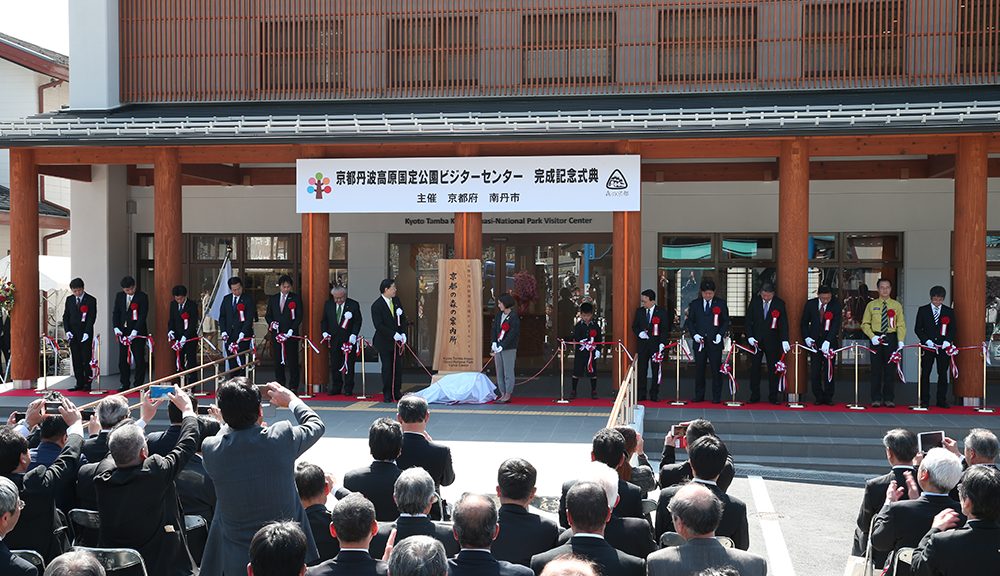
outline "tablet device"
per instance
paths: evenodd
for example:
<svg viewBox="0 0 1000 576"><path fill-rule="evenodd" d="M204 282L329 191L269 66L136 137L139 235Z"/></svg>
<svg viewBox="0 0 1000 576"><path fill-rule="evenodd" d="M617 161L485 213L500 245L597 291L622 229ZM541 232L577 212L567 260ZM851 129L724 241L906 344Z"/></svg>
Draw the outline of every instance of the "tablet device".
<svg viewBox="0 0 1000 576"><path fill-rule="evenodd" d="M943 447L943 443L945 435L943 431L933 431L929 432L923 432L918 434L918 448L919 452L926 454L930 449L938 447Z"/></svg>

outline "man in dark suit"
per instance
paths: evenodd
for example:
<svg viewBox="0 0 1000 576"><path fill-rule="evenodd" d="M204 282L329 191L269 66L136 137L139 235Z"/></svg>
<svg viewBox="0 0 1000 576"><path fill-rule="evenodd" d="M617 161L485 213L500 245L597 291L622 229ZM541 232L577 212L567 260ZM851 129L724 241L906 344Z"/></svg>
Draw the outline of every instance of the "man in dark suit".
<svg viewBox="0 0 1000 576"><path fill-rule="evenodd" d="M906 429L894 429L887 432L883 438L883 444L886 450L886 457L892 469L886 474L867 480L862 503L858 516L852 553L855 556L864 556L868 544L869 530L873 517L882 507L887 489L894 480L898 486L906 486L906 473L915 474L913 463L918 448L916 435ZM872 559L875 566L884 566L888 554L873 549ZM900 499L908 499L908 494L904 492Z"/></svg>
<svg viewBox="0 0 1000 576"><path fill-rule="evenodd" d="M641 576L645 574L643 560L614 549L604 538L605 525L611 516L612 512L605 490L597 483L589 482L578 482L567 493L567 517L574 534L569 543L532 557L530 565L536 575L540 575L549 562L566 554L572 554L594 562L600 569L601 574L620 576Z"/></svg>
<svg viewBox="0 0 1000 576"><path fill-rule="evenodd" d="M98 462L106 457L109 451L108 444L108 438L111 430L121 422L130 416L130 409L127 398L116 395L103 398L98 405L95 413L101 428L98 434L87 438L83 445L82 452L88 462L93 463ZM141 405L142 418L136 423L143 428L155 416L155 409L147 395L143 395Z"/></svg>
<svg viewBox="0 0 1000 576"><path fill-rule="evenodd" d="M399 400L397 407L397 419L403 432L402 452L396 460L397 466L402 470L419 466L428 472L435 481L436 491L440 495L442 486L451 486L456 479L450 447L434 442L427 431L427 426L430 416L427 401L419 396L408 394ZM431 517L436 520L444 519L443 511L447 508L443 500L432 510Z"/></svg>
<svg viewBox="0 0 1000 576"><path fill-rule="evenodd" d="M679 489L674 495L666 512L671 518L671 523L679 535L687 541L684 545L666 548L650 554L647 560L648 576L667 576L687 574L698 574L711 567L731 566L736 574L743 576L765 576L767 572L766 559L739 549L726 549L716 538L717 530L724 516L726 504L718 498L718 493L695 481Z"/></svg>
<svg viewBox="0 0 1000 576"><path fill-rule="evenodd" d="M293 285L290 275L282 275L278 281L280 292L269 297L265 315L265 320L274 336L275 344L275 377L277 382L298 394L299 390L299 349L298 340L294 337L299 336L304 314L301 298L291 290Z"/></svg>
<svg viewBox="0 0 1000 576"><path fill-rule="evenodd" d="M730 326L730 319L727 305L724 300L715 296L715 282L710 279L704 279L700 284L701 297L692 301L688 307L685 329L694 341L694 360L696 369L694 402L701 402L705 400L706 375L706 365L712 371L712 403L721 403L722 387L722 376L720 372L723 349L723 339Z"/></svg>
<svg viewBox="0 0 1000 576"><path fill-rule="evenodd" d="M499 468L496 492L501 505L498 511L499 523L503 528L493 542L492 551L495 558L530 567L531 556L556 548L559 535L559 528L556 523L530 511L529 506L536 493L537 472L534 466L522 459L507 459Z"/></svg>
<svg viewBox="0 0 1000 576"><path fill-rule="evenodd" d="M370 465L349 471L344 475L343 485L346 489L363 495L375 506L377 520L381 522L392 522L400 515L393 496L395 485L401 473L396 461L400 454L403 442L403 435L399 423L389 418L379 418L372 423L369 430L369 447L373 460Z"/></svg>
<svg viewBox="0 0 1000 576"><path fill-rule="evenodd" d="M19 490L16 484L8 478L0 476L0 573L9 576L40 576L32 564L16 556L12 555L3 538L14 529L20 517L23 504L19 497Z"/></svg>
<svg viewBox="0 0 1000 576"><path fill-rule="evenodd" d="M689 461L676 462L676 453L675 438L671 430L665 438L659 475L659 487L665 488L690 481L693 477ZM686 423L685 446L691 446L698 439L704 436L717 436L713 424L708 420L699 418ZM735 476L734 462L731 454L728 453L726 463L717 481L717 485L723 492L727 491Z"/></svg>
<svg viewBox="0 0 1000 576"><path fill-rule="evenodd" d="M658 548L652 537L651 526L647 520L638 518L625 518L612 514L604 529L604 537L608 544L620 551L632 556L643 558ZM612 508L619 501L618 487L619 479L618 472L599 462L591 462L579 471L578 482L594 482L602 487ZM559 546L568 543L573 535L572 530L566 530L559 536Z"/></svg>
<svg viewBox="0 0 1000 576"><path fill-rule="evenodd" d="M146 355L148 330L147 321L149 306L148 296L143 292L137 290L135 278L126 275L120 282L122 290L116 294L113 310L113 329L119 344L120 392L143 385L146 369Z"/></svg>
<svg viewBox="0 0 1000 576"><path fill-rule="evenodd" d="M47 467L53 464L61 454L68 439L68 426L61 416L46 415L39 427L40 431L40 441L38 446L29 450L31 461L28 472L38 467ZM76 492L74 484L68 483L55 495L57 508L65 514L76 507ZM81 466L86 463L86 459L81 455Z"/></svg>
<svg viewBox="0 0 1000 576"><path fill-rule="evenodd" d="M382 560L373 558L368 552L371 540L378 530L374 506L360 494L351 494L336 502L331 511L331 524L328 530L335 535L339 544L339 552L334 558L307 570L307 576L383 576L387 574L387 566Z"/></svg>
<svg viewBox="0 0 1000 576"><path fill-rule="evenodd" d="M193 573L192 564L187 548L183 515L178 502L174 480L196 451L199 439L198 419L186 392L176 389L169 397L184 416L179 439L175 447L167 456L149 455L142 429L130 424L117 427L108 439L115 468L104 473L95 479L101 523L98 546L108 548L132 548L140 552L151 576L169 576ZM143 514L136 514L136 510L144 510Z"/></svg>
<svg viewBox="0 0 1000 576"><path fill-rule="evenodd" d="M253 324L257 319L256 306L249 296L243 294L243 286L240 278L235 276L228 279L227 284L231 292L224 297L220 308L218 324L222 346L227 356L246 351L250 349L251 341L254 337ZM240 357L238 365L245 365L248 360L244 357ZM240 370L236 375L244 375L244 371Z"/></svg>
<svg viewBox="0 0 1000 576"><path fill-rule="evenodd" d="M837 348L842 318L842 310L839 301L834 300L831 287L823 285L819 287L816 298L808 300L804 308L800 328L807 346L817 351L810 354L810 379L816 405L833 405L834 387L833 373L829 368L827 354ZM835 356L831 361L836 362Z"/></svg>
<svg viewBox="0 0 1000 576"><path fill-rule="evenodd" d="M936 515L943 510L951 509L960 514L962 506L947 494L959 483L962 476L962 466L959 458L944 448L933 448L922 458L916 478L907 473L907 485L899 486L893 482L887 490L884 505L875 517L870 537L873 549L889 554L886 566L888 576L907 576L911 573L909 564L899 563L898 571L893 572L893 558L898 549L915 547L930 528ZM902 492L908 492L909 500L900 501Z"/></svg>
<svg viewBox="0 0 1000 576"><path fill-rule="evenodd" d="M92 358L94 330L94 326L97 314L97 302L95 297L85 292L84 283L81 278L74 278L70 283L71 295L66 299L62 321L71 352L73 368L76 384L70 391L87 391L91 390L92 370L90 365Z"/></svg>
<svg viewBox="0 0 1000 576"><path fill-rule="evenodd" d="M734 496L728 495L719 488L716 481L725 464L728 452L724 443L715 436L704 436L689 447L690 464L694 475L693 482L706 486L723 504L723 512L715 533L732 539L736 548L743 550L749 550L749 533L746 504ZM674 486L660 490L655 526L655 534L657 541L666 532L677 532L669 508L671 500L684 486Z"/></svg>
<svg viewBox="0 0 1000 576"><path fill-rule="evenodd" d="M199 347L197 341L190 341L199 336L200 316L197 304L187 297L188 292L186 286L178 285L172 288L173 301L169 309L167 340L179 354L176 369L182 371L199 365L198 358Z"/></svg>
<svg viewBox="0 0 1000 576"><path fill-rule="evenodd" d="M321 325L322 335L330 350L330 361L331 383L327 391L330 395L339 395L343 391L345 395L353 396L357 342L363 320L359 303L355 300L348 298L346 288L338 286L331 289L332 300L325 302Z"/></svg>
<svg viewBox="0 0 1000 576"><path fill-rule="evenodd" d="M945 509L935 516L930 529L914 550L912 561L912 572L918 576L964 576L972 574L985 574L1000 564L1000 470L987 466L972 466L964 474L959 489L962 514L969 519L963 528L961 516L953 510Z"/></svg>
<svg viewBox="0 0 1000 576"><path fill-rule="evenodd" d="M330 531L331 519L331 512L325 505L333 487L332 478L328 477L318 465L300 461L295 470L295 482L299 497L309 519L310 526L319 554L319 558L310 564L314 565L333 558L340 552L339 544Z"/></svg>
<svg viewBox="0 0 1000 576"><path fill-rule="evenodd" d="M274 521L266 524L253 535L249 543L248 556L249 562L244 569L248 576L303 576L307 569L305 562L311 544L300 524L293 521ZM236 573L231 571L224 574Z"/></svg>
<svg viewBox="0 0 1000 576"><path fill-rule="evenodd" d="M4 543L11 549L25 549L37 551L48 563L69 548L69 543L64 534L56 531L63 526L56 512L55 497L67 485L75 482L80 460L80 452L83 441L83 429L79 411L69 400L64 398L60 413L69 426L68 439L58 459L49 467L37 467L29 472L30 456L27 441L18 431L8 426L0 428L0 476L5 476L16 485L20 493L20 498L25 504L17 524L4 538Z"/></svg>
<svg viewBox="0 0 1000 576"><path fill-rule="evenodd" d="M936 405L941 408L949 408L947 395L950 363L949 353L957 333L955 312L951 307L944 305L946 290L941 286L935 286L930 289L930 303L920 307L917 313L914 330L918 340L926 347L920 350L922 357L920 380L921 406L927 408L930 400L930 376L936 361L937 369Z"/></svg>
<svg viewBox="0 0 1000 576"><path fill-rule="evenodd" d="M605 428L598 431L593 438L591 455L592 461L600 462L616 471L625 458L625 441L620 432L611 428ZM642 490L637 486L623 480L619 480L618 492L619 496L617 505L612 501L614 514L621 517L643 518L642 505ZM573 479L563 483L561 494L559 512L560 524L564 527L570 527L566 513L566 498L569 490L577 481Z"/></svg>
<svg viewBox="0 0 1000 576"><path fill-rule="evenodd" d="M778 389L779 377L776 371L776 365L783 355L790 351L788 320L784 301L775 295L775 289L773 284L766 282L761 287L758 296L751 299L746 312L746 333L749 344L758 351L753 357L749 368L751 393L749 399L750 403L759 402L761 397L760 388L760 367L765 358L769 384L768 399L772 404L781 404L781 393Z"/></svg>
<svg viewBox="0 0 1000 576"><path fill-rule="evenodd" d="M399 299L396 295L397 291L395 279L384 279L380 285L380 296L371 304L371 313L374 329L373 344L377 351L381 365L381 377L383 388L383 402L396 402L402 395L401 390L404 347L406 343L406 330L408 323Z"/></svg>
<svg viewBox="0 0 1000 576"><path fill-rule="evenodd" d="M499 531L497 508L492 500L482 495L465 494L455 508L454 534L460 545L461 551L448 561L448 576L533 576L533 572L527 567L497 559L489 550Z"/></svg>
<svg viewBox="0 0 1000 576"><path fill-rule="evenodd" d="M450 523L432 521L428 514L438 498L435 493L433 480L427 472L420 468L412 468L401 473L395 484L393 496L401 516L393 523L380 523L378 532L371 542L370 552L373 557L382 557L390 535L394 529L396 533L395 543L398 544L407 537L418 535L430 536L439 541L444 547L449 557L458 553L460 548L456 540Z"/></svg>
<svg viewBox="0 0 1000 576"><path fill-rule="evenodd" d="M635 312L631 328L638 339L637 366L638 373L637 386L637 397L639 401L647 400L647 375L653 355L663 350L669 338L671 321L670 317L665 308L656 305L656 293L650 289L646 289L640 295L640 306ZM662 363L654 363L652 365L652 383L649 387L649 393L648 398L653 401L658 401L660 374Z"/></svg>

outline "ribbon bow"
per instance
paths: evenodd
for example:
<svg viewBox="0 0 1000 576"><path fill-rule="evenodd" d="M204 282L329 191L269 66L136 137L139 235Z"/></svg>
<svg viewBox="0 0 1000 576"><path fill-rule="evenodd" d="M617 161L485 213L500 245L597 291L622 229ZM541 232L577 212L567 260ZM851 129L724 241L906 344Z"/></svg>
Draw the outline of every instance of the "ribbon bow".
<svg viewBox="0 0 1000 576"><path fill-rule="evenodd" d="M657 385L660 385L662 381L662 363L664 359L664 355L663 351L658 351L652 355L651 359L653 363L660 365L657 369Z"/></svg>
<svg viewBox="0 0 1000 576"><path fill-rule="evenodd" d="M346 374L348 373L349 365L349 356L352 351L353 347L348 341L341 345L341 350L344 357L344 362L340 369L340 373Z"/></svg>
<svg viewBox="0 0 1000 576"><path fill-rule="evenodd" d="M890 355L889 362L895 364L897 370L897 374L901 382L905 383L906 379L903 371L902 362L902 355L901 351L897 350Z"/></svg>
<svg viewBox="0 0 1000 576"><path fill-rule="evenodd" d="M960 350L956 345L951 345L943 349L943 351L949 358L950 367L949 368L953 379L957 379L959 375L959 370L955 361L955 357L957 356Z"/></svg>
<svg viewBox="0 0 1000 576"><path fill-rule="evenodd" d="M99 379L100 373L99 355L98 352L99 347L98 343L101 335L96 335L92 340L92 358L89 364L91 369L91 376L89 380L90 382Z"/></svg>
<svg viewBox="0 0 1000 576"><path fill-rule="evenodd" d="M720 368L720 372L728 377L730 381L730 388L731 396L735 398L738 388L737 382L730 363L734 348L731 348L725 360Z"/></svg>
<svg viewBox="0 0 1000 576"><path fill-rule="evenodd" d="M775 363L775 373L779 376L778 385L778 390L782 392L786 391L786 374L787 370L785 362L786 354L783 353L779 360Z"/></svg>

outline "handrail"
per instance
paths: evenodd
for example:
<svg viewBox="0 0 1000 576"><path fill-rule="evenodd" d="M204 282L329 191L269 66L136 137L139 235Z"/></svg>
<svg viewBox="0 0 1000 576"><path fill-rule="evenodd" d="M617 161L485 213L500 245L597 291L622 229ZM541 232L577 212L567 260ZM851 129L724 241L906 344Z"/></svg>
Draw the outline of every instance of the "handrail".
<svg viewBox="0 0 1000 576"><path fill-rule="evenodd" d="M241 351L233 355L210 361L198 366L170 375L122 392L115 392L109 396L122 396L133 393L145 391L150 387L156 385L162 385L171 382L189 374L232 360L244 355L254 355L256 351L252 349ZM257 364L258 360L252 356L244 364L202 380L195 384L202 383L216 377L221 374L225 374ZM99 399L83 405L78 408L81 410L96 407L103 399ZM184 389L190 385L185 384Z"/></svg>
<svg viewBox="0 0 1000 576"><path fill-rule="evenodd" d="M212 380L217 380L219 377L224 376L230 373L237 372L243 370L246 366L236 366L227 370L226 370L201 379L201 380L180 386L180 390L188 390ZM136 409L141 406L141 402L130 406L129 409ZM210 362L205 365L211 364Z"/></svg>
<svg viewBox="0 0 1000 576"><path fill-rule="evenodd" d="M636 363L632 363L621 383L620 388L608 420L607 427L612 427L622 425L629 425L633 423L634 413L634 408L637 402L635 393L636 371Z"/></svg>

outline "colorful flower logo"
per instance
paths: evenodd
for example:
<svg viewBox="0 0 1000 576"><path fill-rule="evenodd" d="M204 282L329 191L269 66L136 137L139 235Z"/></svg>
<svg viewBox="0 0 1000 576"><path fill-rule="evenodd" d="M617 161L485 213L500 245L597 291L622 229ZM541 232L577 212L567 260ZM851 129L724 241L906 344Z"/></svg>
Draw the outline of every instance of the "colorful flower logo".
<svg viewBox="0 0 1000 576"><path fill-rule="evenodd" d="M310 194L315 194L315 197L318 201L322 199L324 193L328 194L331 193L332 189L329 185L331 180L320 172L317 172L314 177L309 178L308 183L307 192Z"/></svg>

